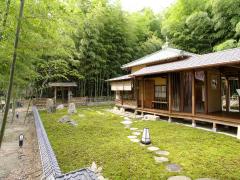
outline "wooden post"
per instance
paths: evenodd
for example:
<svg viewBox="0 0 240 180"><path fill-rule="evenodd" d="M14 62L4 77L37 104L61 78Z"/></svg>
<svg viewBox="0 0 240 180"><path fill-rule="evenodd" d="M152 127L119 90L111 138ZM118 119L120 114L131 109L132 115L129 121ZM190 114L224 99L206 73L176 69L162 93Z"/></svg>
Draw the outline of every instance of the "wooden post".
<svg viewBox="0 0 240 180"><path fill-rule="evenodd" d="M208 72L206 71L204 72L205 76L204 80L205 92L205 103L204 101L205 114L208 114Z"/></svg>
<svg viewBox="0 0 240 180"><path fill-rule="evenodd" d="M213 123L213 127L212 130L213 132L217 132L217 130L216 123Z"/></svg>
<svg viewBox="0 0 240 180"><path fill-rule="evenodd" d="M237 139L240 139L240 126L238 126L237 129Z"/></svg>
<svg viewBox="0 0 240 180"><path fill-rule="evenodd" d="M68 103L70 103L70 87L68 87Z"/></svg>
<svg viewBox="0 0 240 180"><path fill-rule="evenodd" d="M172 112L172 86L171 77L171 73L168 73L168 103L169 117L168 122L171 123L172 121L172 117L170 116Z"/></svg>
<svg viewBox="0 0 240 180"><path fill-rule="evenodd" d="M226 77L226 112L229 112L230 106L230 94L229 81L228 77Z"/></svg>
<svg viewBox="0 0 240 180"><path fill-rule="evenodd" d="M240 89L240 74L238 77L238 89ZM239 98L239 113L240 111L240 95L238 96ZM240 136L240 135L239 134L239 136Z"/></svg>
<svg viewBox="0 0 240 180"><path fill-rule="evenodd" d="M142 91L141 100L141 108L144 109L144 92L145 94L144 90L145 86L145 81L143 77L142 82L142 89L141 93Z"/></svg>
<svg viewBox="0 0 240 180"><path fill-rule="evenodd" d="M56 102L57 96L57 87L54 87L54 97L55 105L57 101Z"/></svg>
<svg viewBox="0 0 240 180"><path fill-rule="evenodd" d="M168 76L168 107L169 113L172 113L172 90L171 77L171 73L169 73Z"/></svg>
<svg viewBox="0 0 240 180"><path fill-rule="evenodd" d="M64 103L64 88L63 87L61 88L62 94L62 103Z"/></svg>
<svg viewBox="0 0 240 180"><path fill-rule="evenodd" d="M192 115L195 116L196 112L196 108L195 95L195 91L196 93L195 88L195 71L192 71Z"/></svg>

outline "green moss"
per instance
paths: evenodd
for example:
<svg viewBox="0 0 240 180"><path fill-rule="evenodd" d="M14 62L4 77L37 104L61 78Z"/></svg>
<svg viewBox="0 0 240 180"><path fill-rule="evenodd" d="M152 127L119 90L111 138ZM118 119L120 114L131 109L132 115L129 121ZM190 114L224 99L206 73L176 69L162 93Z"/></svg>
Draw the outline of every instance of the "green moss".
<svg viewBox="0 0 240 180"><path fill-rule="evenodd" d="M84 107L79 109L77 114L70 117L79 123L77 127L73 127L69 125L56 122L61 117L67 114L66 110L59 111L54 114L48 114L44 112L40 113L51 143L55 152L62 171L66 172L89 166L94 161L99 165L103 166L103 172L104 176L113 179L164 179L178 173L170 173L165 170L165 164L156 164L153 158L153 153L136 143L133 143L126 137L131 134L130 129L125 129L121 122L123 118L106 111L106 107L96 107L88 108ZM170 163L176 163L182 166L183 170L180 174L189 176L193 178L208 177L222 179L238 179L240 176L240 141L234 138L223 135L187 127L180 125L167 123L162 121L148 122L143 121L133 123L132 127L142 128L146 127L150 128L150 132L152 140L154 146L160 147L160 149L170 151L169 157ZM78 116L80 114L85 116Z"/></svg>

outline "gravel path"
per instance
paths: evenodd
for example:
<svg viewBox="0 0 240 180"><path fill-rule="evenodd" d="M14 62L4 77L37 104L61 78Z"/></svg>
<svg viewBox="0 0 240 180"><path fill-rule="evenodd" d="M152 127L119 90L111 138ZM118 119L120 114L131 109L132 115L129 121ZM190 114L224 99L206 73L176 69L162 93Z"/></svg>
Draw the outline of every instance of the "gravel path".
<svg viewBox="0 0 240 180"><path fill-rule="evenodd" d="M40 159L34 123L32 115L28 117L26 122L24 126L25 109L17 109L20 113L20 119L15 119L13 123L10 123L11 117L10 117L8 122L6 128L4 139L4 141L0 150L0 180L28 179L32 179L36 180L41 179L42 172ZM23 148L19 148L18 143L18 137L22 132L25 137ZM2 114L0 114L0 121L2 121Z"/></svg>

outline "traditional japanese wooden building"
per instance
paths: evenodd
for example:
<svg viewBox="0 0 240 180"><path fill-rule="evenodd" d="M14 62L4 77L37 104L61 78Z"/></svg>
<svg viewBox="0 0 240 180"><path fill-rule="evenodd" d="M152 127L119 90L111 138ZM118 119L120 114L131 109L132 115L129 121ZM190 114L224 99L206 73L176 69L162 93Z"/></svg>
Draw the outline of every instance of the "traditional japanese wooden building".
<svg viewBox="0 0 240 180"><path fill-rule="evenodd" d="M135 110L136 112L152 114L167 117L171 123L172 118L179 118L191 121L193 126L196 126L196 122L209 122L215 132L218 125L232 126L238 128L238 138L240 138L240 109L239 96L236 91L240 88L240 48L231 49L202 55L195 54L177 49L171 48L166 44L161 50L129 63L121 66L131 74L107 80L111 82L111 89L116 92L116 105L123 108ZM235 83L235 86L230 85Z"/></svg>

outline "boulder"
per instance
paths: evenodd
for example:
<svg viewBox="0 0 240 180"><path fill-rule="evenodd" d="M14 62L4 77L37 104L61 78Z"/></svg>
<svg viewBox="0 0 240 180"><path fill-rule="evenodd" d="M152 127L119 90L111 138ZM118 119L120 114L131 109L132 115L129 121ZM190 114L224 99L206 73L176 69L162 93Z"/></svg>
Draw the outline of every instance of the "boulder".
<svg viewBox="0 0 240 180"><path fill-rule="evenodd" d="M159 120L160 119L159 116L151 115L144 115L143 120L154 120L152 121L156 120Z"/></svg>
<svg viewBox="0 0 240 180"><path fill-rule="evenodd" d="M70 103L68 107L68 113L71 114L77 113L76 107L74 103Z"/></svg>
<svg viewBox="0 0 240 180"><path fill-rule="evenodd" d="M56 108L57 110L61 110L64 109L64 105L62 104L58 105Z"/></svg>
<svg viewBox="0 0 240 180"><path fill-rule="evenodd" d="M48 113L52 113L56 111L56 110L53 99L47 99L46 104L46 108Z"/></svg>

